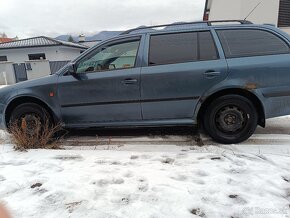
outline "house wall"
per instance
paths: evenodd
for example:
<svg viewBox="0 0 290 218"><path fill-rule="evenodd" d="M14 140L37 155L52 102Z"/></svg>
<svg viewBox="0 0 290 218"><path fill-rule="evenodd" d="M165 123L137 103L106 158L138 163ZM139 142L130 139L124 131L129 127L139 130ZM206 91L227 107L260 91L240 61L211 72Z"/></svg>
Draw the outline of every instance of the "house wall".
<svg viewBox="0 0 290 218"><path fill-rule="evenodd" d="M209 16L209 20L217 20L234 19L243 20L255 7L255 6L261 2L261 0L214 0L209 3L211 3L211 7ZM278 20L280 0L264 0L247 19L252 22L258 24L265 24L263 23L273 24L277 26Z"/></svg>
<svg viewBox="0 0 290 218"><path fill-rule="evenodd" d="M79 56L80 52L84 49L72 48L74 47L58 46L50 46L48 47L43 47L27 48L7 49L0 49L0 56L7 56L8 61L9 61L17 63L24 63L24 61L28 61L28 54L45 53L46 57L46 60L53 61L57 61L72 60Z"/></svg>

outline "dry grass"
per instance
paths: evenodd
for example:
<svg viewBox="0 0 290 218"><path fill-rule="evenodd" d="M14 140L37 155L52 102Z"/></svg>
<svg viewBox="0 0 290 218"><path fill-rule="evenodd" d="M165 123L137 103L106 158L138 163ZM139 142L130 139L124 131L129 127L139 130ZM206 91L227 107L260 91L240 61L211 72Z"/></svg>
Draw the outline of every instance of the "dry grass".
<svg viewBox="0 0 290 218"><path fill-rule="evenodd" d="M27 128L27 124L25 120L26 119L22 119L21 123L17 122L17 121L11 124L9 130L12 136L12 142L15 144L14 149L16 150L25 151L28 149L58 149L60 146L60 139L63 137L55 137L57 133L63 132L63 128L62 128L61 124L51 126L47 118L43 124L37 119L35 121L32 129Z"/></svg>

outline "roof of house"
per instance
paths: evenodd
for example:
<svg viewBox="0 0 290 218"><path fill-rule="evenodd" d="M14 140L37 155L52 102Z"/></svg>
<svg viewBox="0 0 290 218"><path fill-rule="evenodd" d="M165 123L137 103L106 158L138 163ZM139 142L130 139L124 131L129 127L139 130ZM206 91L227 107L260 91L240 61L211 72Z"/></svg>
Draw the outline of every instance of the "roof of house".
<svg viewBox="0 0 290 218"><path fill-rule="evenodd" d="M40 37L36 37L18 40L9 42L1 43L0 44L0 49L7 49L20 48L37 47L56 46L64 46L78 48L83 49L87 49L88 47L89 46L82 45L75 43L58 40L49 37L43 36L38 36Z"/></svg>
<svg viewBox="0 0 290 218"><path fill-rule="evenodd" d="M0 43L10 42L14 40L12 38L0 37Z"/></svg>

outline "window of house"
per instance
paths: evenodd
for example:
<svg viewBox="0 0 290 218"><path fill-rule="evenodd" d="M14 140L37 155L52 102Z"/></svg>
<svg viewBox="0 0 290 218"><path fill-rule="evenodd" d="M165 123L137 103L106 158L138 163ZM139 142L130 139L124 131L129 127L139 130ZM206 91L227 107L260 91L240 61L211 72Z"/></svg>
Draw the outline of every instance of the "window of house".
<svg viewBox="0 0 290 218"><path fill-rule="evenodd" d="M129 68L135 67L135 63L140 42L139 37L138 39L122 42L104 45L104 46L99 48L91 54L90 54L78 63L77 69L77 73L90 72L102 71L109 70Z"/></svg>
<svg viewBox="0 0 290 218"><path fill-rule="evenodd" d="M268 55L288 53L290 52L288 44L283 40L279 37L267 31L259 30L253 30L247 29L241 30L218 30L217 32L222 44L226 57L229 58L241 57L252 56Z"/></svg>
<svg viewBox="0 0 290 218"><path fill-rule="evenodd" d="M39 53L35 54L28 54L29 61L30 60L45 60L46 59L45 54L46 53Z"/></svg>
<svg viewBox="0 0 290 218"><path fill-rule="evenodd" d="M8 61L7 56L0 56L0 62L3 61Z"/></svg>
<svg viewBox="0 0 290 218"><path fill-rule="evenodd" d="M156 35L151 36L150 41L149 61L149 65L156 65L169 64L190 62L206 60L213 60L218 58L218 56L214 41L209 31L204 31L202 32L173 33L168 34Z"/></svg>
<svg viewBox="0 0 290 218"><path fill-rule="evenodd" d="M290 1L288 0L280 0L279 12L278 25L280 27L290 27L290 15L289 11L290 7Z"/></svg>

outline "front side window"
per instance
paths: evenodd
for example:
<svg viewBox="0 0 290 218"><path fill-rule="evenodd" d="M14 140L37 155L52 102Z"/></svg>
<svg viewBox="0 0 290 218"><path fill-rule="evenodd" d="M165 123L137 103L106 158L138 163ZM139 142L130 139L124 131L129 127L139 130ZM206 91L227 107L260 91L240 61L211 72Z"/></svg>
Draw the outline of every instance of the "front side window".
<svg viewBox="0 0 290 218"><path fill-rule="evenodd" d="M77 73L92 72L109 70L118 69L130 68L135 67L135 63L140 42L138 38L137 40L123 42L115 43L103 46L97 49L97 50L80 61L77 66Z"/></svg>
<svg viewBox="0 0 290 218"><path fill-rule="evenodd" d="M256 56L266 55L283 54L290 52L288 44L283 40L279 37L267 31L261 30L239 29L241 30L217 30L217 33L221 41L225 54L227 58L234 58L239 57Z"/></svg>

